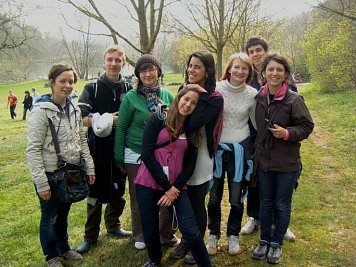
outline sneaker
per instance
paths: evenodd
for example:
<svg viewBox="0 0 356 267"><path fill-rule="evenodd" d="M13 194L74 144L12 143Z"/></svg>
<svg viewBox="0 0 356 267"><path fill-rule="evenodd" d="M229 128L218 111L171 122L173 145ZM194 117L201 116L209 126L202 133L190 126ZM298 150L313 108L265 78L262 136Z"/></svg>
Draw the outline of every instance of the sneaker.
<svg viewBox="0 0 356 267"><path fill-rule="evenodd" d="M179 245L170 253L169 258L174 259L179 259L184 258L186 254L187 254L189 250L189 246L188 245L184 239L182 239Z"/></svg>
<svg viewBox="0 0 356 267"><path fill-rule="evenodd" d="M197 263L196 262L190 250L189 250L187 254L186 254L184 258L184 262L187 264L193 265Z"/></svg>
<svg viewBox="0 0 356 267"><path fill-rule="evenodd" d="M236 255L240 253L241 251L240 245L239 244L239 240L238 236L232 235L231 234L228 238L228 242L229 248L228 253L231 255Z"/></svg>
<svg viewBox="0 0 356 267"><path fill-rule="evenodd" d="M217 252L217 248L218 236L216 235L209 235L209 240L206 246L206 248L208 252L209 255L215 255Z"/></svg>
<svg viewBox="0 0 356 267"><path fill-rule="evenodd" d="M249 217L248 220L248 221L245 226L241 229L241 233L246 235L251 234L254 230L258 228L259 222L259 221L254 219L253 217Z"/></svg>
<svg viewBox="0 0 356 267"><path fill-rule="evenodd" d="M264 259L266 256L268 248L268 244L267 241L263 240L260 240L258 245L253 252L252 257L253 259L260 260Z"/></svg>
<svg viewBox="0 0 356 267"><path fill-rule="evenodd" d="M65 252L61 254L60 253L60 257L66 260L82 260L82 256L77 252L73 250L69 250Z"/></svg>
<svg viewBox="0 0 356 267"><path fill-rule="evenodd" d="M281 260L282 248L280 244L273 242L272 243L271 241L270 246L267 256L267 262L273 264L278 264L280 261Z"/></svg>
<svg viewBox="0 0 356 267"><path fill-rule="evenodd" d="M47 261L48 267L63 267L63 265L62 265L60 257L55 257Z"/></svg>
<svg viewBox="0 0 356 267"><path fill-rule="evenodd" d="M142 250L146 248L146 244L143 242L138 242L138 241L134 243L134 247L139 250Z"/></svg>
<svg viewBox="0 0 356 267"><path fill-rule="evenodd" d="M161 266L160 263L156 263L151 261L150 259L149 261L144 264L143 267L157 267Z"/></svg>
<svg viewBox="0 0 356 267"><path fill-rule="evenodd" d="M294 234L288 227L287 230L284 236L284 239L288 241L293 242L296 240L296 236Z"/></svg>

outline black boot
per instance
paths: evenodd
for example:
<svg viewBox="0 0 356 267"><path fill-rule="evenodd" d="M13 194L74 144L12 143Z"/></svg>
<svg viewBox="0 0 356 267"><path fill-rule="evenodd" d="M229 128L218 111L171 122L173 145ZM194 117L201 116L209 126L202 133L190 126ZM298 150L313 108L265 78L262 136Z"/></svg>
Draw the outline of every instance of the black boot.
<svg viewBox="0 0 356 267"><path fill-rule="evenodd" d="M89 249L92 245L96 245L97 242L93 242L85 241L77 247L76 252L80 254L82 254L89 251Z"/></svg>

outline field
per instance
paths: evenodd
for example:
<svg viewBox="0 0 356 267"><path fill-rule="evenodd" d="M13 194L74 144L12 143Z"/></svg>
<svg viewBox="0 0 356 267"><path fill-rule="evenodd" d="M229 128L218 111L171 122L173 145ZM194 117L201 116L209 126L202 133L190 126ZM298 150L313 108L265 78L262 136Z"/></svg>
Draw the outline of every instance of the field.
<svg viewBox="0 0 356 267"><path fill-rule="evenodd" d="M356 258L354 251L356 244L355 240L356 210L355 202L356 186L355 178L356 146L356 135L355 131L356 121L356 92L329 94L323 94L311 85L298 87L311 112L316 125L314 131L308 140L304 141L302 146L303 170L298 189L293 195L293 211L290 227L298 239L293 243L286 242L283 248L283 260L279 266L355 266ZM39 94L49 93L51 89L42 87L46 81L34 81L25 83L6 85L0 85L0 225L0 266L46 266L40 246L38 230L40 214L39 204L27 166L25 155L27 122L21 120L22 116L24 91L36 87ZM66 262L64 266L141 266L147 259L146 251L138 251L133 248L133 239L113 239L106 235L103 223L97 247L85 255L82 263L72 263ZM270 266L264 262L256 262L251 259L251 254L259 239L258 232L240 238L242 253L237 256L229 256L226 251L227 242L223 232L218 255L212 257L213 266ZM70 213L69 230L70 243L74 248L82 242L86 215L86 205L84 201L73 205ZM19 99L17 107L18 120L11 120L9 111L6 107L8 89L12 89ZM168 253L173 248L165 247L164 252L163 266L184 266L183 260L173 261L168 258ZM127 204L122 219L124 229L130 229L130 220L129 205ZM164 82L182 82L182 76L166 74ZM86 81L80 81L75 87L79 94ZM224 214L228 212L227 197L225 193ZM166 86L175 92L179 86ZM224 231L227 218L223 218ZM244 215L244 222L248 219ZM129 201L127 194L125 199Z"/></svg>

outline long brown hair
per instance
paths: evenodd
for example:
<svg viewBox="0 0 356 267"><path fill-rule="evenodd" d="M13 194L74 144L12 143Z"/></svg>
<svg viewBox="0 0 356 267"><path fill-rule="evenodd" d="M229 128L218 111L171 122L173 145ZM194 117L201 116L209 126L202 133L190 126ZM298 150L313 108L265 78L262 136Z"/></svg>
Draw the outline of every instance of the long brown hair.
<svg viewBox="0 0 356 267"><path fill-rule="evenodd" d="M185 124L189 116L184 119L182 124L182 119L183 117L179 112L178 104L181 98L185 95L190 91L196 92L199 96L199 92L198 90L193 88L189 89L184 88L178 92L171 105L167 113L167 118L165 121L165 125L168 131L174 138L178 138L180 134L185 131L184 130ZM194 147L198 148L200 143L200 129L187 133L187 138L190 140Z"/></svg>

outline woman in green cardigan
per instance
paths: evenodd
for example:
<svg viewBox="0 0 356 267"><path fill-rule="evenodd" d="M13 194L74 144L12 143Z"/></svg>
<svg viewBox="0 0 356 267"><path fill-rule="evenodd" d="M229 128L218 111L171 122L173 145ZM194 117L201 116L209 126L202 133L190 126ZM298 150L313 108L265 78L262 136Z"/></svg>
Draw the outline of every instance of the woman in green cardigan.
<svg viewBox="0 0 356 267"><path fill-rule="evenodd" d="M126 94L120 106L115 139L115 157L116 165L122 169L122 171L127 173L129 182L132 230L136 249L143 249L146 247L144 241L141 220L136 197L136 192L134 180L141 162L139 158L141 154L143 134L146 123L151 114L160 110L162 105L169 106L173 100L174 96L169 90L160 87L159 78L162 74L161 64L155 57L149 54L145 54L138 59L135 68L135 74L138 79L137 87ZM171 229L171 217L169 211L165 208L161 208L160 228L161 240L161 244L173 244L179 241L174 235L175 231Z"/></svg>

